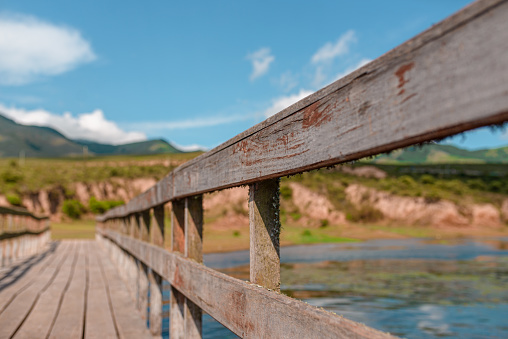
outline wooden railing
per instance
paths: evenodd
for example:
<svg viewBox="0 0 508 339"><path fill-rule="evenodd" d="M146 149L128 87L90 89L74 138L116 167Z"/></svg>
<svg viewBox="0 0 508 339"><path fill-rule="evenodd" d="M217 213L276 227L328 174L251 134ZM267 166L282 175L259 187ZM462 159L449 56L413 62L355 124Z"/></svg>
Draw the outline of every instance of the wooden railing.
<svg viewBox="0 0 508 339"><path fill-rule="evenodd" d="M23 209L11 207L9 208L0 206L0 267L4 266L11 263L15 260L35 254L41 251L49 243L51 235L50 236L49 218L36 216Z"/></svg>
<svg viewBox="0 0 508 339"><path fill-rule="evenodd" d="M155 310L152 332L159 333L160 281L165 278L171 285L171 338L201 337L201 314L203 310L241 337L267 338L386 337L390 336L280 294L279 223L279 177L346 162L407 146L444 137L482 126L503 123L508 120L508 1L486 0L476 2L358 70L309 96L212 150L178 167L154 186L125 205L114 209L98 218L98 238L109 249L131 286L141 310L146 310L147 286L159 286L151 291L151 309ZM250 255L250 282L243 282L202 266L203 209L201 194L240 185L249 185ZM164 250L164 204L171 202L171 252Z"/></svg>

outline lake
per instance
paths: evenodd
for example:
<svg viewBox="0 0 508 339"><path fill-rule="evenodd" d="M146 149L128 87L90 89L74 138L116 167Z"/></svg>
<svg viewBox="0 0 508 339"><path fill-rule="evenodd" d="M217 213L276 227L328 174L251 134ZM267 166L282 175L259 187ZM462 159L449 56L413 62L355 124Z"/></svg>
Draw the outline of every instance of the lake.
<svg viewBox="0 0 508 339"><path fill-rule="evenodd" d="M376 240L357 243L298 246L282 247L281 252L281 292L350 319L401 337L414 338L458 337L463 338L508 338L508 238L489 238L485 239L464 239L452 241L440 241L424 239ZM227 253L205 255L204 264L240 279L249 279L249 254L247 250ZM203 320L203 337L208 338L235 338L236 336L206 314ZM166 337L169 321L165 319Z"/></svg>

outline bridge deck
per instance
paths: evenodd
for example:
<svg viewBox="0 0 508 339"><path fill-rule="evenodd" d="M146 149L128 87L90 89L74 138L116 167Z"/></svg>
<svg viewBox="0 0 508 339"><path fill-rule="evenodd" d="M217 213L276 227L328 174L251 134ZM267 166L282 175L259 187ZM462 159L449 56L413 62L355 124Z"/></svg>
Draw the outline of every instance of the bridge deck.
<svg viewBox="0 0 508 339"><path fill-rule="evenodd" d="M0 338L152 338L127 289L105 251L94 241L70 241L54 242L46 252L4 268L0 272Z"/></svg>

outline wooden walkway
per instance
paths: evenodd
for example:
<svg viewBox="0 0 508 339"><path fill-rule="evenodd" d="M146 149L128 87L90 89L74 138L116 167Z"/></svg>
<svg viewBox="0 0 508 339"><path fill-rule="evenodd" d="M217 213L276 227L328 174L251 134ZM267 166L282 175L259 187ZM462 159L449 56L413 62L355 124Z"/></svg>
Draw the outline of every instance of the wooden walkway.
<svg viewBox="0 0 508 339"><path fill-rule="evenodd" d="M146 320L143 320L132 299L127 288L107 254L95 241L74 241L53 242L47 251L0 270L0 338L153 338L146 327Z"/></svg>

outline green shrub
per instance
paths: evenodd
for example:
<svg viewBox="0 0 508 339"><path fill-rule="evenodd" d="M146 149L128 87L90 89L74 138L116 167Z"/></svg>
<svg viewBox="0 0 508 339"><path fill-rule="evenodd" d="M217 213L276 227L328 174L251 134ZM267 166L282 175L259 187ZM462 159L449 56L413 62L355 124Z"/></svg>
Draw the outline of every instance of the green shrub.
<svg viewBox="0 0 508 339"><path fill-rule="evenodd" d="M95 198L96 197L91 197L89 200L88 207L89 205L89 210L94 214L102 214L111 209L117 206L123 205L124 203L123 201L107 200L100 201Z"/></svg>
<svg viewBox="0 0 508 339"><path fill-rule="evenodd" d="M240 231L236 230L234 231L233 232L233 236L235 237L239 237L241 235Z"/></svg>
<svg viewBox="0 0 508 339"><path fill-rule="evenodd" d="M426 202L429 203L433 203L437 202L441 200L441 196L437 190L433 189L432 190L426 191L423 196Z"/></svg>
<svg viewBox="0 0 508 339"><path fill-rule="evenodd" d="M295 221L297 221L303 216L298 212L291 212L290 214L291 218Z"/></svg>
<svg viewBox="0 0 508 339"><path fill-rule="evenodd" d="M85 207L77 200L66 200L63 202L62 209L63 213L72 219L80 219L81 215L85 212Z"/></svg>
<svg viewBox="0 0 508 339"><path fill-rule="evenodd" d="M433 175L425 174L420 177L420 182L424 184L433 184L437 181L436 180Z"/></svg>
<svg viewBox="0 0 508 339"><path fill-rule="evenodd" d="M329 224L329 223L328 219L323 219L321 220L320 221L320 228L326 228Z"/></svg>
<svg viewBox="0 0 508 339"><path fill-rule="evenodd" d="M312 234L310 230L307 229L302 232L302 236L307 237L313 236L312 235Z"/></svg>
<svg viewBox="0 0 508 339"><path fill-rule="evenodd" d="M351 206L346 214L346 220L354 222L376 222L382 220L384 216L381 211L370 205L365 204L359 207Z"/></svg>
<svg viewBox="0 0 508 339"><path fill-rule="evenodd" d="M289 186L285 185L281 185L280 188L280 196L285 200L290 200L292 196L292 190Z"/></svg>
<svg viewBox="0 0 508 339"><path fill-rule="evenodd" d="M487 190L487 186L483 180L477 178L475 179L470 179L466 181L466 183L469 187L469 188L477 190Z"/></svg>
<svg viewBox="0 0 508 339"><path fill-rule="evenodd" d="M6 195L6 198L9 204L13 205L14 206L22 206L22 200L19 195L18 195L14 193Z"/></svg>
<svg viewBox="0 0 508 339"><path fill-rule="evenodd" d="M416 182L411 176L407 175L403 175L398 178L398 183L402 186L404 186L410 188L416 186Z"/></svg>

